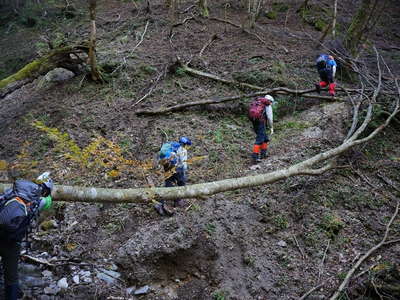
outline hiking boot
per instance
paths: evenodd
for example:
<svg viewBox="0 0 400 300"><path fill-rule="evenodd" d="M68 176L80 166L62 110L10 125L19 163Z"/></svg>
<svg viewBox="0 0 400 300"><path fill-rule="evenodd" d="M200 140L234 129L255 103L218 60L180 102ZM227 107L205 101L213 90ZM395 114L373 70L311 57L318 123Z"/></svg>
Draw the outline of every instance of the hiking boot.
<svg viewBox="0 0 400 300"><path fill-rule="evenodd" d="M260 157L262 159L266 159L267 157L267 151L265 150L261 150Z"/></svg>
<svg viewBox="0 0 400 300"><path fill-rule="evenodd" d="M164 204L163 206L163 210L165 214L166 215L170 217L174 215L174 210L170 207Z"/></svg>
<svg viewBox="0 0 400 300"><path fill-rule="evenodd" d="M174 201L174 207L183 207L185 204L183 199L178 199Z"/></svg>
<svg viewBox="0 0 400 300"><path fill-rule="evenodd" d="M259 153L252 153L252 163L255 164L259 164L257 163L261 162L260 156Z"/></svg>
<svg viewBox="0 0 400 300"><path fill-rule="evenodd" d="M318 94L320 94L321 90L321 88L319 84L315 84L315 87Z"/></svg>
<svg viewBox="0 0 400 300"><path fill-rule="evenodd" d="M164 206L162 203L158 203L154 205L154 208L160 216L164 216L165 215Z"/></svg>

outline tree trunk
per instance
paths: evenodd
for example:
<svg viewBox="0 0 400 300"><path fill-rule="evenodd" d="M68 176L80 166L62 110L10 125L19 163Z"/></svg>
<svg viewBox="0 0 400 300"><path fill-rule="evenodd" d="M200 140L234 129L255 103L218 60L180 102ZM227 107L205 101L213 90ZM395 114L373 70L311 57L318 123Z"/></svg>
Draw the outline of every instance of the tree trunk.
<svg viewBox="0 0 400 300"><path fill-rule="evenodd" d="M374 25L373 19L377 19L381 13L377 11L378 0L363 0L362 4L357 13L354 17L347 31L345 38L345 43L347 48L353 56L358 52L359 47L363 42L372 28L373 23Z"/></svg>
<svg viewBox="0 0 400 300"><path fill-rule="evenodd" d="M334 5L334 9L332 25L332 35L333 39L335 39L336 33L336 28L337 12L337 0L335 0Z"/></svg>
<svg viewBox="0 0 400 300"><path fill-rule="evenodd" d="M91 76L93 81L102 81L102 77L99 71L97 66L96 55L96 25L95 21L96 15L96 10L97 0L89 0L90 23L90 31L89 52L89 63L91 67Z"/></svg>

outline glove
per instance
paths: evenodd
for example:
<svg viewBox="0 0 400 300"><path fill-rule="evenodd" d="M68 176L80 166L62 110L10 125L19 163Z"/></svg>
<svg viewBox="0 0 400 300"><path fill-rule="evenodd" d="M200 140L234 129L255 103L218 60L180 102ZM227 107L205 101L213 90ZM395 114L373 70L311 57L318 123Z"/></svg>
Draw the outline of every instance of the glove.
<svg viewBox="0 0 400 300"><path fill-rule="evenodd" d="M274 129L272 127L270 130L271 135L274 134Z"/></svg>
<svg viewBox="0 0 400 300"><path fill-rule="evenodd" d="M41 197L41 200L39 205L39 209L40 211L47 210L51 207L52 203L52 198L50 195L46 197Z"/></svg>

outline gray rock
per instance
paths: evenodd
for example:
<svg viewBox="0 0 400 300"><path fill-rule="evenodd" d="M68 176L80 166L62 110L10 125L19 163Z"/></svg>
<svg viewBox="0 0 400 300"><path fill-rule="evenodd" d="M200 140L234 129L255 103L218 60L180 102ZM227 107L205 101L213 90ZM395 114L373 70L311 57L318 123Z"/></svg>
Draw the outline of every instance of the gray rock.
<svg viewBox="0 0 400 300"><path fill-rule="evenodd" d="M281 240L277 243L278 246L285 247L287 246L287 243L285 241Z"/></svg>
<svg viewBox="0 0 400 300"><path fill-rule="evenodd" d="M72 279L75 284L79 284L80 283L80 279L79 275L75 275L75 277L74 275Z"/></svg>
<svg viewBox="0 0 400 300"><path fill-rule="evenodd" d="M61 279L57 282L57 286L62 289L67 289L68 287L68 283L66 278L65 277Z"/></svg>
<svg viewBox="0 0 400 300"><path fill-rule="evenodd" d="M74 73L66 69L62 68L55 68L47 73L44 78L45 78L46 81L51 82L60 82L68 80L74 77L75 75Z"/></svg>
<svg viewBox="0 0 400 300"><path fill-rule="evenodd" d="M144 286L136 290L135 289L134 295L140 295L147 294L149 292L150 288L147 284L146 286Z"/></svg>
<svg viewBox="0 0 400 300"><path fill-rule="evenodd" d="M98 278L108 283L109 284L114 284L115 282L121 275L120 273L113 271L104 269L100 269L101 271L97 273L97 278Z"/></svg>
<svg viewBox="0 0 400 300"><path fill-rule="evenodd" d="M126 289L126 293L127 295L131 295L136 289L135 285L134 287L133 285L132 287L130 287Z"/></svg>
<svg viewBox="0 0 400 300"><path fill-rule="evenodd" d="M44 270L42 273L43 277L48 278L52 277L53 275L53 273L52 272L48 270Z"/></svg>
<svg viewBox="0 0 400 300"><path fill-rule="evenodd" d="M55 285L51 285L51 286L44 288L44 293L50 295L55 295L59 293L61 289L61 288Z"/></svg>

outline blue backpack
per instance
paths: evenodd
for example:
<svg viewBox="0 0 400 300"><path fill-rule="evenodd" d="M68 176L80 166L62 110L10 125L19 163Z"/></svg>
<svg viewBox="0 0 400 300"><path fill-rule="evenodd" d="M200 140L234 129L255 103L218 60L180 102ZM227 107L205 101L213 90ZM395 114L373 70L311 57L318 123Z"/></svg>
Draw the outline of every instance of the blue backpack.
<svg viewBox="0 0 400 300"><path fill-rule="evenodd" d="M35 183L25 180L17 180L14 184L13 188L6 191L4 194L0 195L0 240L13 241L21 241L28 231L32 220L37 216L40 199L41 191L40 187Z"/></svg>
<svg viewBox="0 0 400 300"><path fill-rule="evenodd" d="M172 153L177 151L179 149L180 145L178 142L167 142L162 145L162 146L159 153L159 159L167 159L171 157Z"/></svg>

